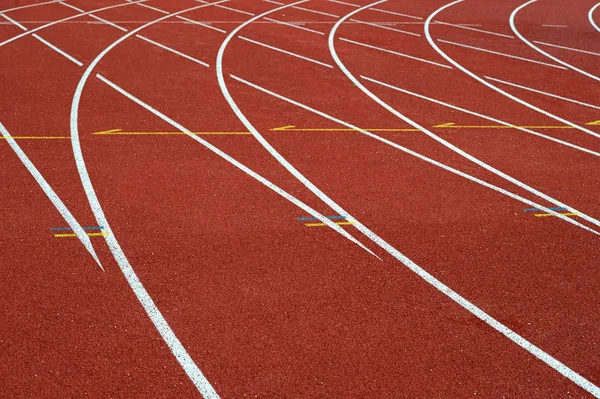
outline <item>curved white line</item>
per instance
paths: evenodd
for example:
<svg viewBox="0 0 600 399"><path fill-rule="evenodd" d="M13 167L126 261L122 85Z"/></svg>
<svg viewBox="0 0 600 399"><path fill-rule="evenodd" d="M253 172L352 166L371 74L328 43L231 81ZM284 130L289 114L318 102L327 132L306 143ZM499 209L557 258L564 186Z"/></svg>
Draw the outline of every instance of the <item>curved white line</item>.
<svg viewBox="0 0 600 399"><path fill-rule="evenodd" d="M509 191L501 188L439 162L384 138L373 133L360 128L344 121L279 94L273 92L236 76L229 75L234 79L255 89L308 111L365 135L406 153L419 159L462 177L514 199L528 205L544 210L548 209L548 213L556 214L557 213L528 199L524 198ZM557 217L596 235L600 235L600 232L592 229L580 223L573 219L567 218L566 220L559 216Z"/></svg>
<svg viewBox="0 0 600 399"><path fill-rule="evenodd" d="M45 2L32 4L28 5L11 8L9 9L1 10L0 13L5 13L28 8L55 3L57 3L61 1L62 0L52 0L54 1L49 1Z"/></svg>
<svg viewBox="0 0 600 399"><path fill-rule="evenodd" d="M26 36L60 23L74 19L94 13L95 13L110 9L127 6L138 3L143 2L149 0L140 0L135 2L129 2L97 9L91 11L85 12L55 21L49 23L27 31L6 40L0 43L0 47Z"/></svg>
<svg viewBox="0 0 600 399"><path fill-rule="evenodd" d="M442 144L470 160L490 171L537 195L542 194L535 190L521 183L475 158L428 131L413 121L401 114L376 96L365 87L352 75L341 61L335 51L334 42L335 34L337 30L345 20L362 11L387 1L388 0L381 0L355 10L343 17L335 24L330 33L328 42L331 55L336 63L348 78L367 95L379 104L398 117ZM514 332L490 316L486 314L485 322L498 331L503 333L503 330L508 330L511 334L505 334L509 339L584 389L593 394L600 395L600 388L553 357ZM466 309L472 312L468 307ZM479 308L478 310L483 313Z"/></svg>
<svg viewBox="0 0 600 399"><path fill-rule="evenodd" d="M591 24L596 30L600 32L600 28L596 23L593 18L593 14L595 10L599 7L600 7L600 3L597 4L591 8L588 14L588 18Z"/></svg>
<svg viewBox="0 0 600 399"><path fill-rule="evenodd" d="M70 227L101 269L105 271L86 232L51 187L39 171L12 137L3 124L0 122L0 132L22 163L30 173L52 203Z"/></svg>
<svg viewBox="0 0 600 399"><path fill-rule="evenodd" d="M600 153L550 136L542 134L524 127L514 125L508 122L463 108L429 97L397 87L387 83L361 75L362 80L363 79L390 89L435 103L458 111L485 119L499 124L505 126L513 127L515 130L519 130L529 134L543 138L574 149L599 157L600 157Z"/></svg>
<svg viewBox="0 0 600 399"><path fill-rule="evenodd" d="M239 108L231 96L224 79L222 66L224 53L229 43L238 32L246 26L263 17L283 9L307 2L308 0L301 0L294 3L284 5L251 18L244 23L240 25L229 34L220 47L216 61L216 70L218 82L223 95L238 118L259 142L270 154L312 192L325 203L349 221L355 223L354 226L360 229L361 224L342 208L308 180L272 147L268 142L249 121ZM347 233L332 221L326 218L320 220L337 231L340 229ZM351 236L352 240L365 249L366 248Z"/></svg>
<svg viewBox="0 0 600 399"><path fill-rule="evenodd" d="M103 50L89 65L83 74L77 86L72 103L70 118L71 141L77 169L89 203L99 225L103 225L109 234L105 238L111 252L128 283L160 335L192 382L205 399L218 399L219 396L195 363L175 334L145 288L127 259L106 218L90 179L85 163L79 138L78 119L80 101L83 90L93 70L104 56L115 47L128 38L136 34L143 29L169 18L198 9L227 1L222 0L216 3L204 4L173 13L147 23L125 34Z"/></svg>
<svg viewBox="0 0 600 399"><path fill-rule="evenodd" d="M600 134L580 126L544 110L533 105L491 84L467 69L443 52L432 39L430 32L430 26L433 19L442 11L456 4L460 3L465 0L457 0L443 6L431 14L425 22L425 35L427 40L436 52L457 68L472 78L491 89L516 102L544 115L593 136L600 138Z"/></svg>
<svg viewBox="0 0 600 399"><path fill-rule="evenodd" d="M510 16L510 25L513 32L521 41L539 53L556 62L579 73L597 81L600 82L600 77L594 75L581 69L576 67L571 64L564 61L548 53L537 46L523 36L517 28L515 24L515 19L517 14L523 9L529 5L537 1L538 0L530 0L514 10Z"/></svg>
<svg viewBox="0 0 600 399"><path fill-rule="evenodd" d="M388 0L382 0L360 8L353 11L342 18L335 24L330 33L328 40L329 49L332 57L340 69L348 78L351 82L374 101L399 119L419 130L426 135L457 154L465 158L479 166L509 182L549 202L558 206L567 208L571 213L579 213L582 218L600 227L600 221L593 218L530 186L495 168L447 141L443 139L404 115L382 100L362 84L346 67L339 57L335 49L335 35L339 27L345 21L349 19L356 14L371 7L384 2ZM554 213L559 216L564 220L573 220L556 212Z"/></svg>

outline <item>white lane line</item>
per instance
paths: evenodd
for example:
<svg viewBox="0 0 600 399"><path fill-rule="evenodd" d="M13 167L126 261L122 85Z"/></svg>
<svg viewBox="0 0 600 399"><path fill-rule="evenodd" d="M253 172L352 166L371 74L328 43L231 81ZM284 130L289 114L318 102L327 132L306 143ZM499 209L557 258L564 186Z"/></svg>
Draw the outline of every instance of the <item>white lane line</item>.
<svg viewBox="0 0 600 399"><path fill-rule="evenodd" d="M328 42L330 53L336 64L352 83L371 99L399 119L419 130L426 135L457 154L467 159L482 168L511 183L520 188L525 190L538 197L558 206L567 208L574 213L580 213L579 211L540 191L501 171L486 163L449 142L440 137L401 113L377 96L362 84L347 68L338 55L335 49L335 35L342 23L358 13L367 9L371 6L367 5L351 12L342 18L335 24L330 33ZM597 220L581 212L581 217L595 225L600 226L600 221ZM381 0L371 5L373 6L388 1L386 0ZM570 219L562 215L564 219Z"/></svg>
<svg viewBox="0 0 600 399"><path fill-rule="evenodd" d="M288 26L298 29L321 35L324 35L324 32L319 31L304 27L305 26L300 26L295 23L291 23L277 20L272 18L266 17L264 19L269 21Z"/></svg>
<svg viewBox="0 0 600 399"><path fill-rule="evenodd" d="M599 236L599 232L584 225L573 219L568 218L544 206L487 182L427 157L391 141L332 116L262 87L234 75L229 75L235 80L257 90L325 118L344 126L364 135L372 138L417 158L445 170L511 198L533 207L539 207L545 211L554 215L564 221Z"/></svg>
<svg viewBox="0 0 600 399"><path fill-rule="evenodd" d="M379 28L409 35L419 37L422 35L412 32L398 29L383 25L378 23L368 22L360 20L352 19L352 22L368 25L370 26Z"/></svg>
<svg viewBox="0 0 600 399"><path fill-rule="evenodd" d="M516 102L541 114L551 118L576 129L596 137L600 138L600 135L590 130L551 113L535 106L503 90L496 86L491 84L484 79L469 70L450 57L443 51L439 47L432 38L430 31L430 26L431 22L439 13L448 8L463 1L464 0L457 0L443 6L431 14L426 21L424 29L426 38L432 48L452 65L480 83L502 95Z"/></svg>
<svg viewBox="0 0 600 399"><path fill-rule="evenodd" d="M520 60L533 63L547 66L559 69L567 70L568 69L559 65L551 64L540 61L504 53L482 48L455 42L442 39L438 39L438 42L454 45L456 46L484 52L506 57Z"/></svg>
<svg viewBox="0 0 600 399"><path fill-rule="evenodd" d="M87 15L99 12L110 9L127 6L148 0L139 0L135 2L127 2L115 5L105 7L93 10L88 12L82 13L61 19L24 32L22 34L15 36L0 43L0 47L30 34L36 33L41 30L57 24Z"/></svg>
<svg viewBox="0 0 600 399"><path fill-rule="evenodd" d="M78 60L61 49L52 44L38 35L36 34L31 35L39 41L77 65L81 67L83 64ZM16 21L1 13L0 15L4 18L18 27L24 31L28 31L28 29Z"/></svg>
<svg viewBox="0 0 600 399"><path fill-rule="evenodd" d="M52 49L66 58L70 61L76 64L77 66L82 67L83 63L67 53L36 34L33 34L32 36Z"/></svg>
<svg viewBox="0 0 600 399"><path fill-rule="evenodd" d="M194 134L188 129L154 108L102 76L98 74L97 77L102 81L126 97L133 101L180 131L183 132L206 148L259 182L312 216L324 222L328 221L327 225L331 227L338 233L353 243L358 245L374 256L377 256L365 247L345 230L329 220L328 218L295 197L254 171L208 142Z"/></svg>
<svg viewBox="0 0 600 399"><path fill-rule="evenodd" d="M559 25L545 24L540 25L543 27L561 28L566 28L569 26L565 25Z"/></svg>
<svg viewBox="0 0 600 399"><path fill-rule="evenodd" d="M154 45L165 50L173 53L201 65L208 68L209 64L179 51L167 46L152 40L144 36L138 34L136 37Z"/></svg>
<svg viewBox="0 0 600 399"><path fill-rule="evenodd" d="M384 87L428 101L465 113L506 126L514 127L514 129L555 142L592 155L600 157L600 153L550 136L545 135L529 129L512 124L508 122L475 112L438 100L416 93L398 87L378 80L361 75L361 78Z"/></svg>
<svg viewBox="0 0 600 399"><path fill-rule="evenodd" d="M433 23L437 24L441 24L451 26L458 28L467 30L474 31L487 34L506 38L513 39L514 39L514 37L509 35L504 34L490 31L482 29L457 24L453 24L445 22L440 21L436 21Z"/></svg>
<svg viewBox="0 0 600 399"><path fill-rule="evenodd" d="M8 9L0 10L0 13L5 13L18 10L34 7L50 4L55 3L61 1L59 0L52 0L54 1L49 1L22 6L10 8Z"/></svg>
<svg viewBox="0 0 600 399"><path fill-rule="evenodd" d="M0 132L22 163L30 173L35 180L75 234L79 240L90 254L99 267L104 271L103 267L86 232L65 205L35 166L30 160L7 130L4 125L0 122Z"/></svg>
<svg viewBox="0 0 600 399"><path fill-rule="evenodd" d="M103 23L114 27L122 31L127 32L127 29L116 24L112 22L106 20L93 14L89 14L90 17L95 19ZM75 10L79 12L85 12L85 11L79 8L69 4L61 0L60 4L67 7Z"/></svg>
<svg viewBox="0 0 600 399"><path fill-rule="evenodd" d="M423 20L423 18L417 16L400 13L382 9L375 8L371 8L370 10L393 15L401 16L413 19ZM336 3L341 4L357 8L362 6L357 4L349 3L344 1L336 0L327 0L334 3Z"/></svg>
<svg viewBox="0 0 600 399"><path fill-rule="evenodd" d="M583 106L595 109L600 110L600 106L598 106L583 102L573 99L546 92L521 85L494 78L488 76L484 76L486 79L500 83L510 86L515 87L532 92L545 95L551 97L574 103Z"/></svg>
<svg viewBox="0 0 600 399"><path fill-rule="evenodd" d="M166 15L137 28L125 34L103 50L87 67L78 84L73 97L70 116L70 122L71 142L76 165L85 192L91 208L99 225L102 225L109 234L104 238L114 258L135 295L164 341L196 388L205 399L218 399L219 396L188 353L173 331L141 282L129 262L108 222L91 181L83 155L79 135L79 109L83 90L92 72L105 55L123 41L150 26L163 20L188 12L212 5L201 5ZM221 0L215 4L227 1Z"/></svg>
<svg viewBox="0 0 600 399"><path fill-rule="evenodd" d="M180 15L175 18L210 29L223 33L226 33L226 31L222 29L213 26L209 24L193 20L189 18ZM169 14L168 12L163 10L156 7L141 3L137 5L159 12L163 14ZM131 0L126 0L129 1L133 1ZM143 23L147 23L145 22L140 22ZM171 22L175 22L177 21L173 21Z"/></svg>
<svg viewBox="0 0 600 399"><path fill-rule="evenodd" d="M231 41L244 27L261 18L293 6L307 2L309 0L302 0L267 11L248 20L234 29L226 38L222 43L217 54L216 65L216 72L218 83L224 97L237 117L267 151L281 164L297 178L313 193L334 210L344 212L338 214L346 217L349 222L354 222L354 219L305 178L275 150L249 121L239 108L231 96L224 79L223 70L223 59L224 53L228 45ZM344 230L343 231L344 236L371 254L377 256L356 239ZM341 228L328 218L319 218L319 220L337 231Z"/></svg>
<svg viewBox="0 0 600 399"><path fill-rule="evenodd" d="M220 5L215 6L215 7L228 10L231 11L245 15L253 16L256 14L247 11L241 10L234 8L226 6ZM198 2L205 4L209 3L208 2L204 0L195 0Z"/></svg>
<svg viewBox="0 0 600 399"><path fill-rule="evenodd" d="M333 68L333 66L298 54L285 50L257 41L242 36L238 36L239 39L261 46L269 49L293 56L297 58L305 60L329 68Z"/></svg>
<svg viewBox="0 0 600 399"><path fill-rule="evenodd" d="M600 7L600 3L597 4L591 8L588 14L588 18L591 25L599 32L600 32L600 26L598 26L593 17L593 14L596 9Z"/></svg>
<svg viewBox="0 0 600 399"><path fill-rule="evenodd" d="M398 52L383 48L363 43L344 38L339 38L339 40L368 48L388 53L407 58L426 63L438 66L449 69L453 68L449 66L428 60Z"/></svg>
<svg viewBox="0 0 600 399"><path fill-rule="evenodd" d="M600 56L600 53L584 50L574 48L545 42L539 41L534 41L534 43L540 44L551 47L578 52L596 56Z"/></svg>
<svg viewBox="0 0 600 399"><path fill-rule="evenodd" d="M374 233L354 219L355 227L364 229L365 234L383 249L441 292L478 318L522 348L578 385L596 395L600 394L600 389L592 383L562 363L497 320L456 292L422 268ZM405 151L435 164L445 169L466 177L468 175L436 162L411 151ZM368 133L361 129L341 121L337 119L337 122L356 130L364 134ZM495 189L515 198L519 197L499 188ZM232 76L235 79L254 87L251 83ZM495 186L482 181L478 182L491 188ZM532 203L528 199L520 198L523 203ZM321 115L326 115L315 110L311 110ZM544 211L550 211L549 209L544 207ZM379 136L373 135L382 140ZM479 179L471 178L475 181ZM302 108L309 109L304 106Z"/></svg>
<svg viewBox="0 0 600 399"><path fill-rule="evenodd" d="M335 18L339 18L339 16L334 14L329 13L315 10L302 7L294 6L290 8L292 8L297 9L316 14L323 15ZM282 6L287 4L272 0L263 0L266 2Z"/></svg>
<svg viewBox="0 0 600 399"><path fill-rule="evenodd" d="M560 59L550 54L543 50L539 47L534 44L522 35L515 25L515 19L517 14L523 9L529 5L538 1L536 0L531 0L518 7L511 13L509 21L511 28L516 36L524 43L534 50L552 60L568 68L592 79L600 82L600 77L596 76Z"/></svg>

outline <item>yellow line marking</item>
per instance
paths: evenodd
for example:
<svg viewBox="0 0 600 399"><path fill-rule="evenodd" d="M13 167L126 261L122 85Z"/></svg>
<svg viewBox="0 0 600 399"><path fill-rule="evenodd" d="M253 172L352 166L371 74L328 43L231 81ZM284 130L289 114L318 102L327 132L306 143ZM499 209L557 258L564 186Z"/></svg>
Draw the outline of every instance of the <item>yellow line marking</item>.
<svg viewBox="0 0 600 399"><path fill-rule="evenodd" d="M538 214L534 214L534 216L539 217L551 217L555 216L555 215L547 213L542 213ZM578 216L581 214L579 213L561 213L561 215L566 216Z"/></svg>
<svg viewBox="0 0 600 399"><path fill-rule="evenodd" d="M70 137L68 136L11 136L9 137L16 140L29 139L70 139ZM5 139L5 137L0 137L0 139Z"/></svg>
<svg viewBox="0 0 600 399"><path fill-rule="evenodd" d="M323 223L305 223L305 226L310 227L316 227L327 226L327 224ZM333 222L337 225L353 225L356 223L352 222Z"/></svg>
<svg viewBox="0 0 600 399"><path fill-rule="evenodd" d="M586 125L596 126L600 126L600 120L595 120L597 121L594 121L586 123Z"/></svg>
<svg viewBox="0 0 600 399"><path fill-rule="evenodd" d="M304 131L308 132L311 131L330 132L337 132L358 131L357 129L345 128L298 128L292 125L282 127L269 129L272 131ZM418 132L418 129L410 128L360 128L363 130L371 132Z"/></svg>
<svg viewBox="0 0 600 399"><path fill-rule="evenodd" d="M438 128L461 129L515 129L519 128L536 129L575 129L571 126L564 125L558 126L544 126L546 125L538 126L527 126L507 125L509 126L501 125L457 125L451 122L433 126L433 128Z"/></svg>
<svg viewBox="0 0 600 399"><path fill-rule="evenodd" d="M99 236L105 237L109 235L109 233L103 232L101 233L87 233L88 236L93 237L101 237ZM77 235L73 233L70 233L66 234L54 234L54 237L60 238L69 237L76 237Z"/></svg>

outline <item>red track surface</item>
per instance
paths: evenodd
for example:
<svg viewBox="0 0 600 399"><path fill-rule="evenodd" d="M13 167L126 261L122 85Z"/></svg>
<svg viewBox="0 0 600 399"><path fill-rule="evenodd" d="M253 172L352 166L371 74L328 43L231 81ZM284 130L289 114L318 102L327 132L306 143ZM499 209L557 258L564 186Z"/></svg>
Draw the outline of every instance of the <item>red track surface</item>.
<svg viewBox="0 0 600 399"><path fill-rule="evenodd" d="M598 245L600 206L600 122L599 82L549 58L517 38L508 21L523 0L497 2L465 0L444 8L429 25L424 21L449 0L403 0L384 2L363 10L341 24L332 41L342 63L374 95L412 121L398 119L354 85L334 59L327 38L338 20L368 3L316 0L290 6L245 25L249 19L282 6L266 1L233 0L202 8L192 0L151 0L141 5L131 4L64 21L0 46L0 123L7 129L0 141L2 295L0 397L110 397L421 398L441 397L586 398L600 395L600 249ZM599 78L600 35L587 18L597 0L539 0L515 14L515 26L521 34L554 57ZM197 135L321 214L340 215L283 165L285 159L314 186L349 213L342 228L373 254L328 227L307 227L299 218L311 215L148 110L97 78L96 74L193 132L248 132L249 126L231 111L230 100L281 157L276 159L252 134L201 134ZM121 0L68 0L68 5L3 0L0 11L19 7L0 16L0 44L28 30L85 12L121 4ZM77 237L54 237L74 232L9 142L19 146L81 226L103 226L90 239L103 271ZM359 127L442 164L438 166L268 93L264 89ZM537 90L532 91L491 80L485 81L519 98L518 103L475 79L444 59L425 38L425 30L447 56L473 74ZM545 135L541 137L374 83L361 76ZM405 266L411 260L455 292L450 297ZM83 89L79 108L72 112L77 87L89 64L99 59ZM516 180L512 182L451 150L451 144ZM364 226L408 258L400 258L359 231ZM109 226L103 224L86 183L86 170ZM218 81L218 49L224 48L222 68L229 99ZM98 58L114 41L147 24L142 30ZM437 142L409 124L417 123L449 143ZM552 197L570 209L542 217L533 216L558 207ZM81 160L70 138L78 131L85 167ZM134 271L128 271L115 248L116 239ZM144 298L154 302L167 324L157 328L159 317ZM243 23L243 29L224 47L225 38ZM179 346L164 338L165 328L180 340ZM191 376L189 362L204 375ZM527 213L532 201L543 209ZM134 273L145 289L132 285ZM468 29L437 23L465 24Z"/></svg>

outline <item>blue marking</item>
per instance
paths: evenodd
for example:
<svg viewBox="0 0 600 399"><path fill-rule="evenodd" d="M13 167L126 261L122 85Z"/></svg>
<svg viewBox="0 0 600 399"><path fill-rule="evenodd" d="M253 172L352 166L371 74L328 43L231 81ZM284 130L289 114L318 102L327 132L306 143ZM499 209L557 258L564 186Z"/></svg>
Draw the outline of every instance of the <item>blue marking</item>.
<svg viewBox="0 0 600 399"><path fill-rule="evenodd" d="M526 212L540 211L544 211L543 209L533 208L524 208L523 211ZM548 208L546 209L557 211L566 211L569 209L562 207L555 207L553 208Z"/></svg>
<svg viewBox="0 0 600 399"><path fill-rule="evenodd" d="M83 226L81 227L85 230L101 230L105 228L102 226ZM74 229L66 227L68 228L50 228L51 231L71 231Z"/></svg>
<svg viewBox="0 0 600 399"><path fill-rule="evenodd" d="M318 218L314 217L300 217L296 219L302 221L320 220ZM346 217L342 216L326 216L326 218L331 219L346 219Z"/></svg>

